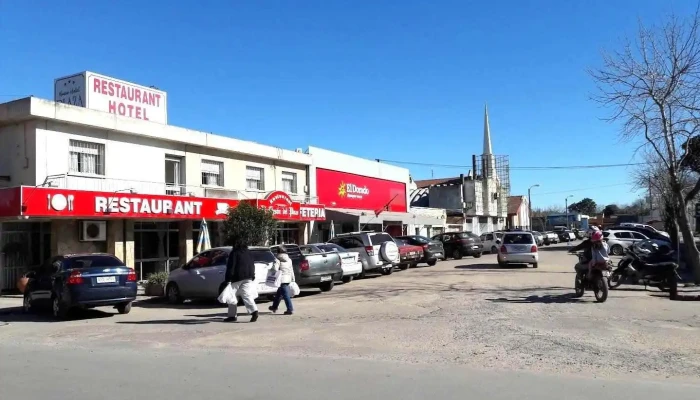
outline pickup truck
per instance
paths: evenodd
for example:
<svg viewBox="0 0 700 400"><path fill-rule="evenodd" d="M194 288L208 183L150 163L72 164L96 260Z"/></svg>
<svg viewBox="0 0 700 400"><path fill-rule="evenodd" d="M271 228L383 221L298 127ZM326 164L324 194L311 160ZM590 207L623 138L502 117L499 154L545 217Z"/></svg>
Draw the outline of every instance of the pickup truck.
<svg viewBox="0 0 700 400"><path fill-rule="evenodd" d="M423 257L423 247L409 244L406 240L395 238L395 241L398 246L400 258L399 265L399 269L404 270L408 269L411 266L415 267L418 263Z"/></svg>
<svg viewBox="0 0 700 400"><path fill-rule="evenodd" d="M336 253L315 253L307 251L303 252L299 245L293 244L282 244L271 247L272 252L276 255L278 246L284 248L288 255L292 260L296 283L301 288L307 287L319 288L324 292L332 290L334 286L334 281L341 281L343 272L342 269L340 256Z"/></svg>
<svg viewBox="0 0 700 400"><path fill-rule="evenodd" d="M301 246L302 254L337 252L341 258L342 278L343 283L350 283L354 278L359 276L363 271L363 267L361 262L359 259L359 252L351 252L335 244L329 243L318 243Z"/></svg>

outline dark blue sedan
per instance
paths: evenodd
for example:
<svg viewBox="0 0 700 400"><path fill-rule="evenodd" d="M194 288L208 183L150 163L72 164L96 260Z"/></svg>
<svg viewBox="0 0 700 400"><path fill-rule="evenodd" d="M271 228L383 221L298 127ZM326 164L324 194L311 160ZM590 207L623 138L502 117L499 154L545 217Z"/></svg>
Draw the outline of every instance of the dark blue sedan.
<svg viewBox="0 0 700 400"><path fill-rule="evenodd" d="M54 317L61 319L66 317L71 308L90 308L102 306L114 306L122 315L130 312L132 303L135 299L137 294L137 278L134 270L124 265L122 261L110 254L92 254L75 254L59 256L49 259L46 263L27 274L29 280L25 289L23 307L28 312L38 307L51 307Z"/></svg>

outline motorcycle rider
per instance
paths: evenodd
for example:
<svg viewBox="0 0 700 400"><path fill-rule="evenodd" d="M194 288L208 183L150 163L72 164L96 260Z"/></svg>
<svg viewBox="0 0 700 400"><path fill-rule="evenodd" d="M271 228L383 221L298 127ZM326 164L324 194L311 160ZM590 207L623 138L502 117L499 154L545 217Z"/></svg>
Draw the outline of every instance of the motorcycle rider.
<svg viewBox="0 0 700 400"><path fill-rule="evenodd" d="M591 270L597 265L601 265L601 267L606 267L609 260L609 249L607 243L603 241L603 235L601 231L597 230L591 234L591 253L592 257L589 263L588 273L589 279L591 275Z"/></svg>
<svg viewBox="0 0 700 400"><path fill-rule="evenodd" d="M584 270L588 270L589 264L592 259L592 249L593 245L592 238L597 231L602 239L602 232L600 232L596 226L591 226L589 236L579 244L569 250L569 253L574 253L583 250L583 259L578 262L575 267L575 271Z"/></svg>

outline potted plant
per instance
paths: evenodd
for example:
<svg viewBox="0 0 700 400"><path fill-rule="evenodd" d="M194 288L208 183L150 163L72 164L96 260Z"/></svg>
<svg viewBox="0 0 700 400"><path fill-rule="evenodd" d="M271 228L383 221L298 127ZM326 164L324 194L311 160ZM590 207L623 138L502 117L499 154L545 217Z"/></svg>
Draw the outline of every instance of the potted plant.
<svg viewBox="0 0 700 400"><path fill-rule="evenodd" d="M147 278L147 283L145 289L145 296L151 296L162 297L165 293L165 286L167 282L169 274L163 271L150 274Z"/></svg>

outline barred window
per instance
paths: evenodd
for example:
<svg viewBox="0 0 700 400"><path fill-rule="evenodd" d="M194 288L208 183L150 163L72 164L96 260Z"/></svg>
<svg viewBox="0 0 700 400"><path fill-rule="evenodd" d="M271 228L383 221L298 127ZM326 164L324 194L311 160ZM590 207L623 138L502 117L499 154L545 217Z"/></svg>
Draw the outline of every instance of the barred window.
<svg viewBox="0 0 700 400"><path fill-rule="evenodd" d="M264 183L264 171L262 168L246 166L246 185L247 189L258 190L265 190Z"/></svg>
<svg viewBox="0 0 700 400"><path fill-rule="evenodd" d="M71 139L69 142L69 172L74 173L79 173L100 175L104 175L105 144L89 142Z"/></svg>
<svg viewBox="0 0 700 400"><path fill-rule="evenodd" d="M282 188L285 192L294 194L297 193L297 173L282 171Z"/></svg>
<svg viewBox="0 0 700 400"><path fill-rule="evenodd" d="M223 187L223 163L221 162L205 160L201 160L201 167L202 185L218 186Z"/></svg>

